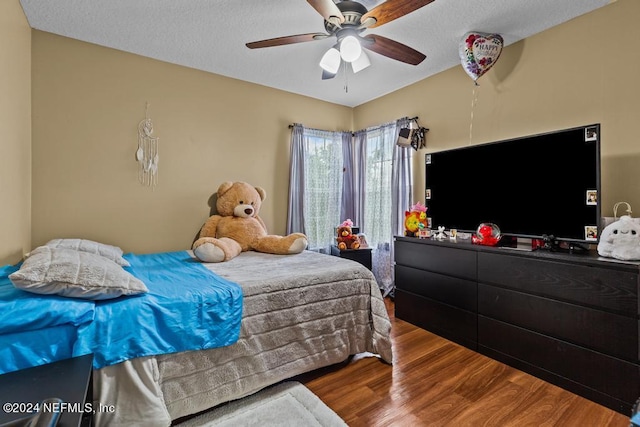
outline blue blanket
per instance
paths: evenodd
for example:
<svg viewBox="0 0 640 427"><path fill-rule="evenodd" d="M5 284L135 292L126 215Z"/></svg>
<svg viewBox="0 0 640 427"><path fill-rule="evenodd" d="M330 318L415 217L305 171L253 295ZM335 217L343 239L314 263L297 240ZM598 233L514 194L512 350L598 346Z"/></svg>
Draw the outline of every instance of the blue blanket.
<svg viewBox="0 0 640 427"><path fill-rule="evenodd" d="M67 324L28 331L11 333L0 335L0 374L14 371L73 357L73 345L76 339L77 327L71 324Z"/></svg>
<svg viewBox="0 0 640 427"><path fill-rule="evenodd" d="M20 264L13 266L0 266L0 374L71 357L77 329L80 325L93 321L95 302L52 295L39 295L15 288L7 276L19 269Z"/></svg>
<svg viewBox="0 0 640 427"><path fill-rule="evenodd" d="M79 326L78 339L74 348L75 356L94 352L94 368L99 368L137 357L226 346L235 343L239 336L242 311L242 290L238 285L216 275L184 251L143 255L124 255L131 265L125 268L145 283L150 292L145 294L111 300L95 301L95 321Z"/></svg>
<svg viewBox="0 0 640 427"><path fill-rule="evenodd" d="M19 265L0 267L0 335L34 330L56 326L71 324L76 326L92 320L94 315L94 305L93 301L82 300L52 295L40 295L20 290L13 286L8 276L19 269Z"/></svg>
<svg viewBox="0 0 640 427"><path fill-rule="evenodd" d="M233 344L238 339L242 313L242 291L238 285L216 275L194 259L185 251L143 255L125 254L131 266L125 268L145 283L150 292L145 294L101 301L92 301L45 295L37 295L15 289L6 277L19 266L0 267L0 373L11 371L88 353L94 353L94 368L99 368L137 357L212 348Z"/></svg>

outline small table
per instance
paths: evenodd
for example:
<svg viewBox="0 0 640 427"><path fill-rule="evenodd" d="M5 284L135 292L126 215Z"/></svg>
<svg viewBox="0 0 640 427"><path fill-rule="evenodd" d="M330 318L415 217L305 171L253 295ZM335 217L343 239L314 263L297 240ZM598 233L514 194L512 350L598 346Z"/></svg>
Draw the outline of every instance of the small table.
<svg viewBox="0 0 640 427"><path fill-rule="evenodd" d="M333 245L331 247L331 255L337 256L343 258L352 260L364 265L367 269L372 270L372 249L370 248L350 249L340 250L337 246Z"/></svg>
<svg viewBox="0 0 640 427"><path fill-rule="evenodd" d="M11 372L0 375L0 403L4 406L0 410L0 424L10 423L35 414L34 406L45 399L56 398L61 399L64 405L55 406L54 412L60 412L57 427L66 427L91 426L93 422L93 412L92 371L93 355L90 354Z"/></svg>

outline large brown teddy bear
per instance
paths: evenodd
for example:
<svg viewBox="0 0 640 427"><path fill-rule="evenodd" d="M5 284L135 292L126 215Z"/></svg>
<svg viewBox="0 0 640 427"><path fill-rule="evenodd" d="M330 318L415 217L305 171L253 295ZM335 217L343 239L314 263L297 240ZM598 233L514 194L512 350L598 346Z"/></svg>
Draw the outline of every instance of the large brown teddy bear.
<svg viewBox="0 0 640 427"><path fill-rule="evenodd" d="M307 248L307 237L301 233L294 233L287 236L268 235L263 220L258 216L261 204L267 195L262 188L253 186L244 182L234 182L228 181L221 184L217 192L217 214L210 217L205 223L200 231L198 239L192 245L193 252L199 260L205 262L221 262L230 260L244 251L254 250L260 252L283 255L300 253Z"/></svg>

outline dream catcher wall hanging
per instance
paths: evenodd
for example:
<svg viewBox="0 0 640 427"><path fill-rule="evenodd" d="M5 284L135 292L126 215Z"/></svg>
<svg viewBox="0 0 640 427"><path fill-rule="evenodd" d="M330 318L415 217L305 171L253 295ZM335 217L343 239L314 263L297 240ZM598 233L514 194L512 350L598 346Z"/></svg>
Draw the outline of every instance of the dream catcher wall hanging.
<svg viewBox="0 0 640 427"><path fill-rule="evenodd" d="M141 184L152 187L156 187L158 180L158 171L159 155L158 144L159 138L153 135L153 124L148 113L149 105L147 102L145 110L145 119L140 122L138 126L138 147L135 156L138 163L138 179Z"/></svg>

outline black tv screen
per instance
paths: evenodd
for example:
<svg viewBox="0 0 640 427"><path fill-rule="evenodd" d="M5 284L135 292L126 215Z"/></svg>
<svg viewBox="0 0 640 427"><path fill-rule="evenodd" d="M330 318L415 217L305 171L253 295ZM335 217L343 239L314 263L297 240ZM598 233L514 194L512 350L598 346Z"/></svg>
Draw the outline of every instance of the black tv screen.
<svg viewBox="0 0 640 427"><path fill-rule="evenodd" d="M582 242L597 242L600 213L600 124L593 124L564 130L426 154L425 161L426 178L425 202L432 229L439 226L466 232L475 232L480 224L485 222L497 224L503 235L530 238L553 236L559 240Z"/></svg>

